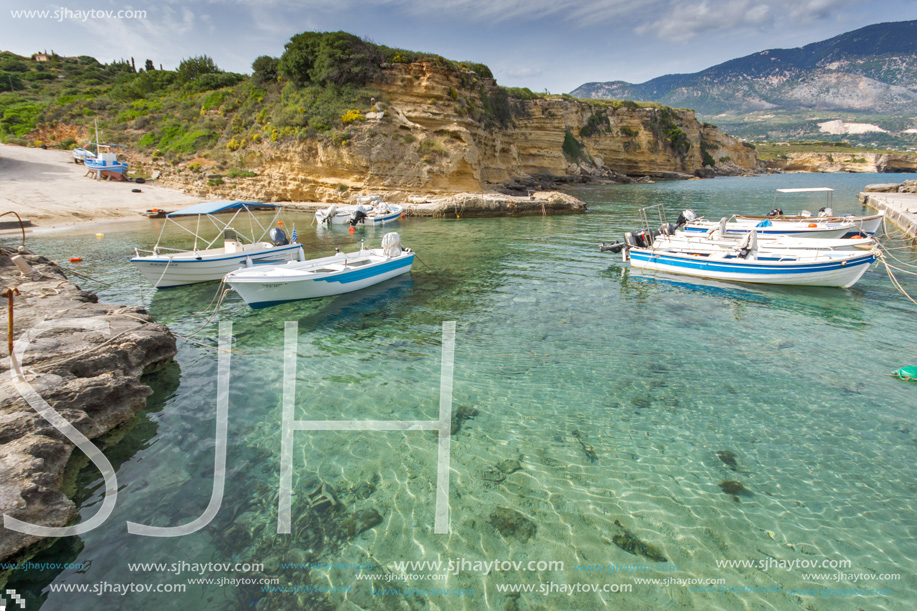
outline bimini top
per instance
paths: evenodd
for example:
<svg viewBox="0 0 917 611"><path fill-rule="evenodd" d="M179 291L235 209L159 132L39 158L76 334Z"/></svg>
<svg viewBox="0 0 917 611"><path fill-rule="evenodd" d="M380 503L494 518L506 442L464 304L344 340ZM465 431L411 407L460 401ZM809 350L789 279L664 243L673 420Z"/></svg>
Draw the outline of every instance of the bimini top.
<svg viewBox="0 0 917 611"><path fill-rule="evenodd" d="M203 202L168 214L169 217L196 215L206 215L237 210L245 208L252 209L269 209L280 208L279 205L255 202L233 201L215 201L211 202Z"/></svg>
<svg viewBox="0 0 917 611"><path fill-rule="evenodd" d="M784 188L776 189L776 192L781 193L793 193L816 192L831 192L835 189L824 187L816 187L814 188Z"/></svg>

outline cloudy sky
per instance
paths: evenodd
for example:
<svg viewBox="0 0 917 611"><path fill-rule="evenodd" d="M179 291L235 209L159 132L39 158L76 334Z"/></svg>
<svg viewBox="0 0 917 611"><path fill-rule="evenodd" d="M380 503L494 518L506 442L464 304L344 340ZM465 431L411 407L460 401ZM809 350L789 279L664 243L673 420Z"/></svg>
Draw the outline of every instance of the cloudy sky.
<svg viewBox="0 0 917 611"><path fill-rule="evenodd" d="M796 47L879 22L917 19L917 0L629 0L181 0L161 0L149 4L100 0L64 0L63 4L41 0L0 0L0 49L25 54L48 49L64 55L92 55L103 61L133 56L139 65L147 58L173 69L182 58L207 53L225 70L249 72L252 59L263 54L279 56L291 35L308 30L329 31L344 30L389 46L436 53L454 59L488 63L502 85L526 86L536 91L567 92L587 81L623 80L637 83L668 73L693 72L727 60L770 48ZM137 18L100 16L100 11L145 11L145 17ZM49 11L49 17L15 15L20 10Z"/></svg>

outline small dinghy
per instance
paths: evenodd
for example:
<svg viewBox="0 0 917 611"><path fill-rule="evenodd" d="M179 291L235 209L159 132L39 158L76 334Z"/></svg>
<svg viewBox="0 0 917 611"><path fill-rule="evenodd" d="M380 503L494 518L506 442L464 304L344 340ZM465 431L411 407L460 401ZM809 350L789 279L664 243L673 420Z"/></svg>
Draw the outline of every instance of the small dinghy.
<svg viewBox="0 0 917 611"><path fill-rule="evenodd" d="M349 253L340 252L332 256L305 261L292 261L285 264L252 266L228 273L224 280L252 308L263 308L287 302L348 293L372 286L410 271L415 255L411 250L402 248L399 234L391 231L383 237L381 249L363 249Z"/></svg>

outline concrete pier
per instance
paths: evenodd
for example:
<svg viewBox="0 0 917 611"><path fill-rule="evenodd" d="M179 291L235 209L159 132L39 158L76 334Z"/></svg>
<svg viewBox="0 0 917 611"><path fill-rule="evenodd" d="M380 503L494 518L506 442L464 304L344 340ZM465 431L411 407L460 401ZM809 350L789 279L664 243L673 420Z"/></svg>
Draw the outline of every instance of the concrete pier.
<svg viewBox="0 0 917 611"><path fill-rule="evenodd" d="M894 184L872 185L867 186L865 190L858 195L859 200L865 205L885 213L889 222L902 229L908 237L917 240L917 192L900 192L892 188L907 188L908 182L901 185Z"/></svg>

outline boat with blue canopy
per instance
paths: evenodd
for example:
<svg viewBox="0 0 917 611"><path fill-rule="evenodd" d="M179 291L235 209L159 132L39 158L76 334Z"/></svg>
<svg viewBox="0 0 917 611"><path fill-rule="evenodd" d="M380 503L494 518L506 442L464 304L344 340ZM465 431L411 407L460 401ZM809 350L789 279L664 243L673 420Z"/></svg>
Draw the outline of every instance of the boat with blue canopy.
<svg viewBox="0 0 917 611"><path fill-rule="evenodd" d="M295 226L290 237L286 235L281 217L282 209L279 205L239 201L214 201L199 203L167 215L155 247L148 251L135 248L135 256L130 260L155 288L166 288L222 279L226 274L241 267L290 261L303 261L305 257L301 246L297 241ZM192 235L194 239L191 249L175 249L161 245L166 229L173 225ZM264 210L276 212L270 222L263 224L253 212ZM193 229L180 222L196 216L196 223ZM215 237L207 237L202 234L216 229ZM233 214L227 222L216 215ZM243 227L247 218L248 232Z"/></svg>

